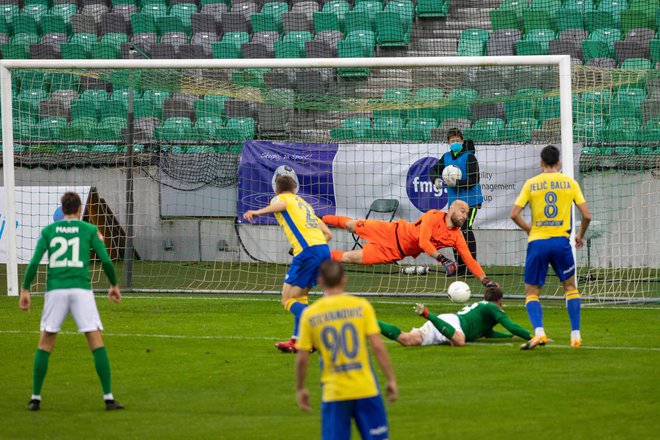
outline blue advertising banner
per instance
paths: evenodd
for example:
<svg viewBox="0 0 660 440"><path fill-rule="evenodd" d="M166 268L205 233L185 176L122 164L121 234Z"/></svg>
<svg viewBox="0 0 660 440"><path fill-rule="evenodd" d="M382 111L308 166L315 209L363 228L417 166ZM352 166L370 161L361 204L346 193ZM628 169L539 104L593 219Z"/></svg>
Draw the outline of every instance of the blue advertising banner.
<svg viewBox="0 0 660 440"><path fill-rule="evenodd" d="M300 185L298 194L313 207L317 216L335 214L336 208L333 173L333 162L338 150L338 144L312 144L251 140L245 143L239 163L238 200L238 221L243 222L242 216L246 211L259 209L269 204L274 194L272 180L276 169L281 166L289 166L295 171ZM254 224L277 224L274 215L266 215L255 218Z"/></svg>

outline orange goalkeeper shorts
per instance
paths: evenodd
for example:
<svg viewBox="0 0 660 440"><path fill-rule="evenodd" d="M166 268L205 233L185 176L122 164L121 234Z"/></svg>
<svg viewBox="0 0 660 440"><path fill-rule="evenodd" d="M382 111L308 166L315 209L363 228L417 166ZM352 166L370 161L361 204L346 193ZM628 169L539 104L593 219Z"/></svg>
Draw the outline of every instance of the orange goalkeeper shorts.
<svg viewBox="0 0 660 440"><path fill-rule="evenodd" d="M363 264L368 265L375 264L392 263L404 258L405 256L399 246L397 233L398 223L394 222L386 222L375 220L359 220L355 227L355 234L368 242L363 245Z"/></svg>

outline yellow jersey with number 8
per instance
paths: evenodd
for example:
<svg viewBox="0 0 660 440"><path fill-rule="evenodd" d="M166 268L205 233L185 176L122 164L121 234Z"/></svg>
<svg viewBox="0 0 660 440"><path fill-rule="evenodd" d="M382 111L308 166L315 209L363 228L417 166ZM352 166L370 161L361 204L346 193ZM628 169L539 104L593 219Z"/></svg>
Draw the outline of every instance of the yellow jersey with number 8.
<svg viewBox="0 0 660 440"><path fill-rule="evenodd" d="M281 212L275 213L278 224L282 227L287 238L293 248L293 256L297 255L306 248L317 245L328 244L319 226L320 219L316 216L312 207L302 198L292 193L284 193L274 197L271 201L271 205L279 201L284 201L286 204L286 209Z"/></svg>
<svg viewBox="0 0 660 440"><path fill-rule="evenodd" d="M529 202L532 215L531 229L528 241L558 237L569 237L572 226L572 203L580 204L585 203L583 194L577 181L559 172L549 173L544 172L526 181L514 204L522 208Z"/></svg>
<svg viewBox="0 0 660 440"><path fill-rule="evenodd" d="M377 383L370 363L367 336L380 333L374 309L366 299L346 294L326 296L316 301L303 312L300 323L300 337L297 344L299 350L309 350L314 346L320 351L321 363L322 401L327 402L360 399L373 397L379 394Z"/></svg>

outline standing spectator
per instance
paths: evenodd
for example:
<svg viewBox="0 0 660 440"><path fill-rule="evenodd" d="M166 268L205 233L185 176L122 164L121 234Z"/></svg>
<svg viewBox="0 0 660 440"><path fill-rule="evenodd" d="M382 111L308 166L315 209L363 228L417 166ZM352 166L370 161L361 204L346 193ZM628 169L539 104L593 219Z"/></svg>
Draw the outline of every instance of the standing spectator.
<svg viewBox="0 0 660 440"><path fill-rule="evenodd" d="M457 128L453 128L448 131L448 141L450 148L432 168L430 175L436 186L442 185L442 174L445 167L453 165L459 168L461 172L461 178L456 180L443 181L447 187L448 202L446 206L450 206L456 200L463 200L468 204L469 210L467 219L460 228L473 258L477 259L477 249L476 240L472 229L477 210L481 208L483 197L479 183L480 179L479 165L471 142L465 142L462 131ZM458 266L457 276L466 275L468 271L465 262L454 249L455 258Z"/></svg>

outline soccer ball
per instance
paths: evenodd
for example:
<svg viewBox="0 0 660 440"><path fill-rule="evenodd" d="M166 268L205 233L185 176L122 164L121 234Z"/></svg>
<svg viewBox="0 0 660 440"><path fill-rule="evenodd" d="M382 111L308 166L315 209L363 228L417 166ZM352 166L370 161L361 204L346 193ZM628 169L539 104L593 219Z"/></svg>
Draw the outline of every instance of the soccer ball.
<svg viewBox="0 0 660 440"><path fill-rule="evenodd" d="M298 192L299 185L299 181L297 175L295 171L291 166L287 165L280 165L275 171L272 178L272 184L273 192L276 192L276 188L275 181L278 176L283 175L289 176L293 178L296 184L296 190L295 188L294 193Z"/></svg>
<svg viewBox="0 0 660 440"><path fill-rule="evenodd" d="M462 173L459 167L453 165L449 165L444 168L442 174L442 179L447 185L452 187L456 186L456 181L462 178Z"/></svg>
<svg viewBox="0 0 660 440"><path fill-rule="evenodd" d="M451 283L448 289L448 296L451 301L458 303L463 303L469 300L471 295L471 291L469 285L464 282L460 281L455 282Z"/></svg>

